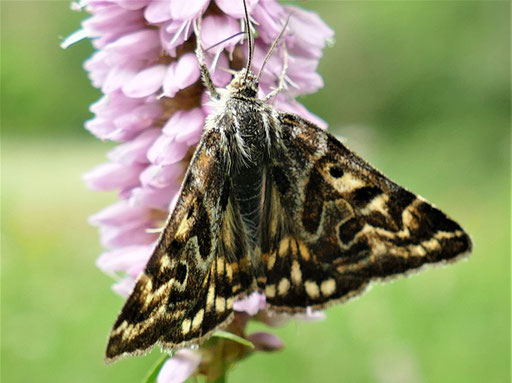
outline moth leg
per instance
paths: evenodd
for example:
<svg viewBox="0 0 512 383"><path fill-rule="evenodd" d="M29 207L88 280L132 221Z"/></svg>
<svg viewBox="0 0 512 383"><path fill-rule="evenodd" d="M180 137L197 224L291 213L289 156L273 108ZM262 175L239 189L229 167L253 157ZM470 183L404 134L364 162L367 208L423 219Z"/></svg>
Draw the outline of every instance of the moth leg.
<svg viewBox="0 0 512 383"><path fill-rule="evenodd" d="M288 54L284 40L283 41L283 67L280 75L279 78L278 86L268 94L265 96L264 101L267 101L274 97L285 88L285 80L288 63Z"/></svg>
<svg viewBox="0 0 512 383"><path fill-rule="evenodd" d="M204 60L204 51L201 45L200 28L201 30L201 17L199 17L196 24L194 22L194 31L196 38L196 48L195 53L198 60L202 79L203 83L210 93L212 97L216 99L220 99L220 96L216 89L214 85L210 74Z"/></svg>

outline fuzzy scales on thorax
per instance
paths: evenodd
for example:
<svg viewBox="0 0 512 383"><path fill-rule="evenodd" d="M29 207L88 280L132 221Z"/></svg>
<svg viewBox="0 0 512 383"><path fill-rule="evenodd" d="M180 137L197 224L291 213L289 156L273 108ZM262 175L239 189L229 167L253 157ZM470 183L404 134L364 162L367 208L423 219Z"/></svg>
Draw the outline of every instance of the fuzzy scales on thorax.
<svg viewBox="0 0 512 383"><path fill-rule="evenodd" d="M247 89L243 92L234 92L227 89L219 90L220 99L212 99L215 110L206 120L205 130L214 129L219 131L221 139L221 146L224 150L224 158L234 196L245 224L247 232L254 242L257 238L257 230L260 224L266 166L269 162L270 153L275 146L277 141L279 121L277 112L274 108L258 98L251 90Z"/></svg>

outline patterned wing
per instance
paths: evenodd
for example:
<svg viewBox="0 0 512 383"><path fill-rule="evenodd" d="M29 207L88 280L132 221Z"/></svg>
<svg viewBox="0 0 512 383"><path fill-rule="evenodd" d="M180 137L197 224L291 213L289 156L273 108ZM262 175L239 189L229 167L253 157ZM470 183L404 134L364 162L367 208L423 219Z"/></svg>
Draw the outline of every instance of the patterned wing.
<svg viewBox="0 0 512 383"><path fill-rule="evenodd" d="M342 301L360 293L372 279L383 279L416 270L426 264L451 261L471 251L471 243L469 237L458 224L420 197L395 184L370 165L349 150L330 134L295 115L280 114L281 139L277 141L268 172L263 222L267 223L260 242L265 276L258 279L260 289L265 291L269 305L276 310L295 312L309 307L320 309L334 302Z"/></svg>
<svg viewBox="0 0 512 383"><path fill-rule="evenodd" d="M231 200L231 185L221 150L219 132L212 130L204 135L195 153L183 183L179 199L155 250L124 306L112 330L106 352L106 361L112 361L122 356L143 353L157 343L167 349L174 349L205 340L215 330L231 322L233 301L238 296L245 294L253 285L254 278L245 256L246 252L234 238L243 238L243 233L232 232L240 216Z"/></svg>

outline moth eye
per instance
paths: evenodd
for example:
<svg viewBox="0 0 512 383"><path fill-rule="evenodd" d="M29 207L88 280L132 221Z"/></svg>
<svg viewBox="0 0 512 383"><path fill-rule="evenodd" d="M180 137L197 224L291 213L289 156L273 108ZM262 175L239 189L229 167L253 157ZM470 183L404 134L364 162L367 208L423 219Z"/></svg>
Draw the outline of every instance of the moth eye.
<svg viewBox="0 0 512 383"><path fill-rule="evenodd" d="M339 178L343 177L344 173L343 169L340 167L336 166L332 166L329 170L330 175L335 178Z"/></svg>

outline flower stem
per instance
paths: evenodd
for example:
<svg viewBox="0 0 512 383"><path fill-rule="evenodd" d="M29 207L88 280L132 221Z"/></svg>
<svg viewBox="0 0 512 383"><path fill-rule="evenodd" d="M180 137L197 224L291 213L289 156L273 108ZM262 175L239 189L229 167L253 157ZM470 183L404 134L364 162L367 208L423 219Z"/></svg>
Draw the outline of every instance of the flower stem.
<svg viewBox="0 0 512 383"><path fill-rule="evenodd" d="M225 372L224 374L215 379L212 383L226 383L227 381Z"/></svg>

